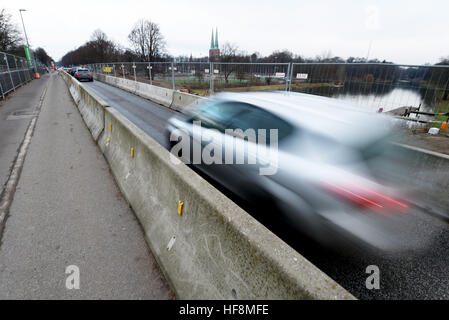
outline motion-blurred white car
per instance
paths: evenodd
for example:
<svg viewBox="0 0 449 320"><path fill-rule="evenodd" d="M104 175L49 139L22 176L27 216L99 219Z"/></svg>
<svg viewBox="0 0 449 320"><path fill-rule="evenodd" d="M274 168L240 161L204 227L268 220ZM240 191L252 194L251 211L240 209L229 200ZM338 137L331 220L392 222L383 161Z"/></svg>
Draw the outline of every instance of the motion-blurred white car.
<svg viewBox="0 0 449 320"><path fill-rule="evenodd" d="M176 153L184 162L189 163L241 200L256 205L262 211L273 206L277 209L264 214L272 214L272 219L280 219L297 230L327 244L356 243L361 242L382 250L411 249L424 245L422 238L415 241L409 209L404 192L395 185L396 176L407 173L407 155L396 152L390 141L392 129L385 116L356 110L345 102L329 98L296 93L266 92L265 93L219 94L185 115L171 118L168 127L170 142ZM240 129L244 132L248 129L278 129L278 147L276 152L269 152L272 142L266 132L267 147L259 149L260 135L254 141L243 134L227 134L225 129ZM195 160L194 144L207 154L213 149L213 158L222 157L222 164ZM178 152L180 148L175 147L181 139L180 132L187 134L190 144L190 150ZM244 150L245 162L238 165L235 153L239 150ZM261 169L270 169L274 174L261 174ZM234 155L226 155L226 150L235 150ZM195 136L194 130L203 134Z"/></svg>

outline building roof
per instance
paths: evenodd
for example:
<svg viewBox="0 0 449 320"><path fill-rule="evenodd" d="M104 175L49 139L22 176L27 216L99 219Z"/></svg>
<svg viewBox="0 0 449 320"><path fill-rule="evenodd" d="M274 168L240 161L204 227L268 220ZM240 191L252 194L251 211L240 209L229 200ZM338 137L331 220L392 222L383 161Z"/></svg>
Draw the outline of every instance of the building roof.
<svg viewBox="0 0 449 320"><path fill-rule="evenodd" d="M218 40L218 28L216 28L215 37L215 41L214 38L214 31L212 27L211 42L210 50L219 49Z"/></svg>

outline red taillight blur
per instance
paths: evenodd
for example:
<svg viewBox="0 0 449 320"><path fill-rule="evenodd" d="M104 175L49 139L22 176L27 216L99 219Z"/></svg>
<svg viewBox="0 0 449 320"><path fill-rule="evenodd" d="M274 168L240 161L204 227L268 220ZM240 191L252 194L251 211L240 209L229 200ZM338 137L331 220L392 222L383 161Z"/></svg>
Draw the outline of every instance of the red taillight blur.
<svg viewBox="0 0 449 320"><path fill-rule="evenodd" d="M87 75L92 76L92 74L90 73Z"/></svg>
<svg viewBox="0 0 449 320"><path fill-rule="evenodd" d="M325 189L330 191L334 194L339 196L358 206L372 209L382 214L387 214L388 209L403 213L407 213L408 209L408 205L404 203L386 195L355 183L348 182L343 185L338 185L328 181L322 181Z"/></svg>
<svg viewBox="0 0 449 320"><path fill-rule="evenodd" d="M80 73L75 74L78 76L80 76Z"/></svg>

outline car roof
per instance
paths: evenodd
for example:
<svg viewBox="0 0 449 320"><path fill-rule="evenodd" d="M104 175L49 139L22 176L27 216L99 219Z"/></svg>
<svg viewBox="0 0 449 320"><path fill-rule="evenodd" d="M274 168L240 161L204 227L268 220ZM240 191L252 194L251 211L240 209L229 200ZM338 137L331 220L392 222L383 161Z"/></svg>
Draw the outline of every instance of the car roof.
<svg viewBox="0 0 449 320"><path fill-rule="evenodd" d="M363 106L358 106L342 100L302 93L277 91L277 92L222 93L214 96L215 99L235 101L252 104L268 111L278 116L293 125L319 134L325 136L348 143L358 143L364 140L378 139L386 135L391 131L391 127L385 116L362 110Z"/></svg>

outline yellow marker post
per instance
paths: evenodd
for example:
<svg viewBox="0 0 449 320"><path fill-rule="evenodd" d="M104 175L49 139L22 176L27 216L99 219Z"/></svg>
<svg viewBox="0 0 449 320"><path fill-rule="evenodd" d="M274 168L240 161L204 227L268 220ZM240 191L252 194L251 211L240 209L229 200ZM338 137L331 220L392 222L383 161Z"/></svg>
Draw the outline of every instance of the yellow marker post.
<svg viewBox="0 0 449 320"><path fill-rule="evenodd" d="M178 202L178 213L181 217L182 215L184 202L180 200Z"/></svg>
<svg viewBox="0 0 449 320"><path fill-rule="evenodd" d="M131 156L133 159L134 155L134 148L131 148Z"/></svg>
<svg viewBox="0 0 449 320"><path fill-rule="evenodd" d="M108 144L111 140L110 138L107 138L107 139Z"/></svg>

